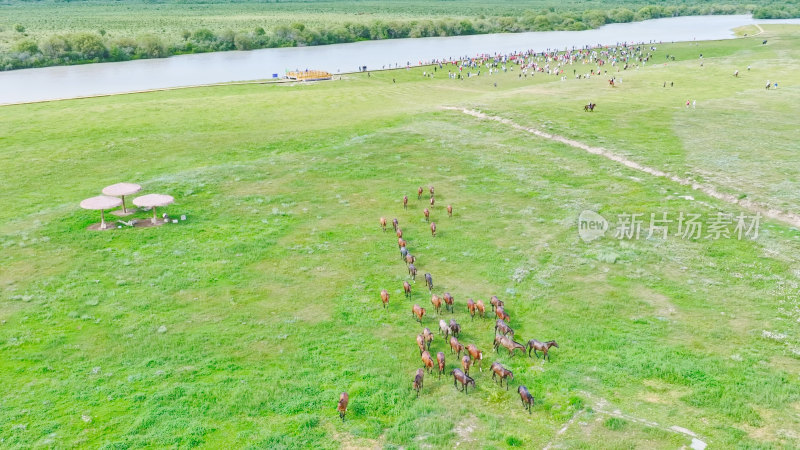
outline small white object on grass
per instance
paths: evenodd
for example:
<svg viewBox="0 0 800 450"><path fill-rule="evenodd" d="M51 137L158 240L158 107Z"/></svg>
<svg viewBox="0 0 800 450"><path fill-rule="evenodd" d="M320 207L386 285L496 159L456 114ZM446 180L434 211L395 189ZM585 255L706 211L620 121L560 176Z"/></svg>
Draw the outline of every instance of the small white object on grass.
<svg viewBox="0 0 800 450"><path fill-rule="evenodd" d="M181 221L185 221L186 219L186 215L181 215L180 218Z"/></svg>

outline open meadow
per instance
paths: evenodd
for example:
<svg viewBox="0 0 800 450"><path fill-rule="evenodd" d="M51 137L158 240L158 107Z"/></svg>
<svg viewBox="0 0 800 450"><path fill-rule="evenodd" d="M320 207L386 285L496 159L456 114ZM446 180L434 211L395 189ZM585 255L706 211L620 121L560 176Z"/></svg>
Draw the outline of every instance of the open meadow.
<svg viewBox="0 0 800 450"><path fill-rule="evenodd" d="M455 80L429 67L346 75L329 82L234 85L0 107L0 447L417 448L680 448L701 441L711 448L796 448L800 446L800 230L789 220L762 218L756 239L675 236L679 214L753 216L759 210L800 211L800 170L796 135L800 98L800 26L739 30L750 38L658 45L646 66L580 79L539 74L521 78L519 69ZM188 220L156 228L89 231L99 214L79 209L78 202L121 180L177 199L162 211ZM440 317L462 325L461 344L475 343L484 353L483 370L471 369L476 388L457 392L449 372L461 365L437 330ZM557 340L548 360L492 349L495 318L487 305L492 294L504 301L517 342ZM588 209L615 223L623 214L644 214L645 223L639 239L602 238L585 243L578 234L578 216ZM537 136L522 127L560 135L678 177L690 179L747 203L736 204L558 141ZM426 326L435 332L430 354L446 353L446 375L426 374L418 399L412 389L413 374L422 366L415 338ZM420 273L413 283L399 254L396 233L379 228L379 217L397 218ZM422 277L432 273L436 294L452 293L455 311L435 313ZM651 213L675 220L666 239L645 236ZM508 390L493 383L488 367L497 360L514 372ZM487 319L469 318L467 298L486 302ZM525 384L536 399L530 413L523 408L516 389ZM340 421L335 405L344 390L351 396L346 419ZM414 303L428 309L420 325L410 314ZM426 206L438 228L434 239L422 213ZM404 298L402 281L412 282L411 299ZM583 75L596 66L576 64L574 70ZM429 206L428 186L435 186L435 206ZM476 117L476 111L518 124ZM388 308L381 305L380 290L389 292ZM583 112L586 102L598 104L594 112Z"/></svg>

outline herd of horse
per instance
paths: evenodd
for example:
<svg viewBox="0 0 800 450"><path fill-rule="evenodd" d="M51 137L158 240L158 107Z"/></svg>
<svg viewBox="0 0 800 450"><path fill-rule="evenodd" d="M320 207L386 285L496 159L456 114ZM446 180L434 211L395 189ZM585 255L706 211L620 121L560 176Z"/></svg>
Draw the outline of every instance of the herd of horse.
<svg viewBox="0 0 800 450"><path fill-rule="evenodd" d="M436 369L439 381L446 373L453 377L454 388L467 394L470 385L476 390L476 381L470 374L470 370L476 365L482 373L483 352L474 344L464 345L458 341L463 329L454 317L446 321L440 317L442 307L451 314L455 314L455 299L449 291L440 295L434 292L433 276L429 273L424 273L425 286L431 296L431 303L438 320L438 334L442 336L442 341L449 344L451 354L457 357L460 365L447 372L446 368L446 354L442 351L437 352L434 359L431 353L431 345L434 340L434 334L428 327L424 327L421 333L415 337L423 367L416 370L411 385L418 398L424 386L425 373L432 374ZM535 356L550 361L550 348L559 346L554 340L542 342L533 338L523 344L515 340L514 331L508 324L511 319L505 308L505 303L496 296L492 296L488 302L495 317L493 349L499 354L499 347L507 349L511 358L517 350L529 357ZM396 235L401 258L406 265L411 282L416 282L417 269L415 265L416 259L409 251L397 218L391 221ZM514 380L513 372L495 360L489 367L493 379L501 388L504 382L508 391L510 382ZM486 318L486 306L482 299L474 300L470 297L465 303L472 322L477 315L481 320ZM519 385L517 389L523 407L530 413L534 404L534 397L525 385ZM416 303L411 307L412 315L421 326L427 312L425 308ZM343 421L349 400L347 392L342 392L337 408ZM436 224L430 221L430 209L426 207L422 210L425 221L430 223L431 237L436 238ZM388 290L382 289L379 294L384 310L389 307L390 295ZM411 298L412 284L407 280L403 280L403 294L407 300ZM434 186L429 186L430 208L435 206ZM387 218L381 217L379 221L382 231L387 232ZM408 196L402 196L403 209L408 209ZM446 206L448 217L452 217L453 209L451 205ZM419 187L417 194L420 201L424 192L423 187Z"/></svg>

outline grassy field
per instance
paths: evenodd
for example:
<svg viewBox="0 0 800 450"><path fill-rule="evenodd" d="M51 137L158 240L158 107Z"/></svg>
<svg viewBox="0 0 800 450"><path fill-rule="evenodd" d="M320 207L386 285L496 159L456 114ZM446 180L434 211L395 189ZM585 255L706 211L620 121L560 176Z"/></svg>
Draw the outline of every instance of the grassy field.
<svg viewBox="0 0 800 450"><path fill-rule="evenodd" d="M800 305L798 294L800 231L777 221L762 221L759 239L658 239L581 241L576 228L578 213L589 208L611 219L622 213L740 213L744 210L665 179L653 177L575 148L442 107L473 108L604 148L652 167L695 178L720 189L792 212L799 208L795 134L800 88L790 85L800 67L800 29L769 26L759 37L660 46L650 65L616 74L624 82L612 89L604 76L563 81L544 75L520 78L517 71L462 80L422 77L423 68L348 76L334 82L201 88L0 108L0 353L0 447L297 447L676 448L691 444L690 432L713 448L788 448L800 446ZM450 379L428 376L418 400L410 385L420 361L414 338L421 328L410 316L413 302L429 309L423 325L435 330L438 321L421 281L413 285L413 299L403 299L401 284L408 276L392 233L379 230L380 217L398 218L421 273L433 273L437 293L451 292L456 300L455 317L464 327L461 343L476 343L486 354L484 366L499 360L515 373L509 392L496 386L487 372L474 372L478 388L466 395L455 390ZM177 202L163 211L189 217L185 223L157 228L88 232L98 214L78 209L79 201L118 181L140 182L146 191L174 194ZM486 301L492 294L504 299L519 341L557 339L551 362L491 352L493 320L470 320L464 304L469 297ZM435 185L437 202L432 213L440 234L432 239L414 192L418 186ZM514 390L524 383L537 398L531 415L524 411ZM344 423L334 410L340 391L350 392L350 410ZM450 370L457 362L437 335L431 351L445 351ZM380 289L392 294L388 310L381 308ZM594 114L581 111L587 100L599 104ZM779 90L764 90L765 79L779 81ZM696 110L683 107L686 99L697 99ZM402 210L402 195L411 197L409 210ZM447 203L455 207L452 219L443 212Z"/></svg>

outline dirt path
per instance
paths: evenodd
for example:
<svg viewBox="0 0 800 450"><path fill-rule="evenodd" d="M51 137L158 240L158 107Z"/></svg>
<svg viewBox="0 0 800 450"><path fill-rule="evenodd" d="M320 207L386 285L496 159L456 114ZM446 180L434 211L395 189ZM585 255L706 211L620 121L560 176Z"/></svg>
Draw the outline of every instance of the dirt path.
<svg viewBox="0 0 800 450"><path fill-rule="evenodd" d="M728 203L739 206L752 213L758 213L765 217L780 221L789 225L800 228L800 215L775 208L746 199L740 199L736 195L723 193L712 186L696 182L688 178L683 178L660 170L645 166L627 158L600 147L593 147L578 141L520 125L507 118L489 115L476 110L453 107L444 107L444 109L458 111L477 118L499 122L513 128L533 134L539 137L559 142L611 160L632 169L654 176L668 179L681 185L688 186L709 196Z"/></svg>

